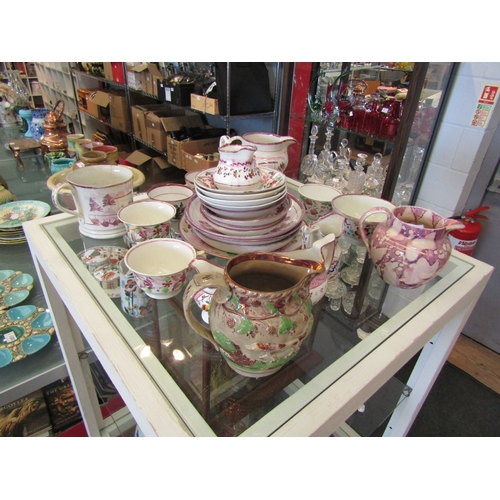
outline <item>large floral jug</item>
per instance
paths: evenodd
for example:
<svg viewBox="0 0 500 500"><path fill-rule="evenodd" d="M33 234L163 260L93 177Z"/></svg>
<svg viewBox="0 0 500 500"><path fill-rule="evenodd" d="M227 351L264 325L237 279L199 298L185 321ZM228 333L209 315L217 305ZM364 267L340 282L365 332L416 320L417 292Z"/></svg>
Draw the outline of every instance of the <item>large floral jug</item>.
<svg viewBox="0 0 500 500"><path fill-rule="evenodd" d="M324 271L323 263L312 260L297 259L271 252L253 252L239 255L229 260L224 268L203 259L196 259L190 264L197 271L185 290L183 304L186 320L195 331L213 344L234 371L242 375L256 378L273 374L297 354L303 341L309 334L313 325L312 305L310 291L310 282ZM210 304L208 328L196 319L190 309L195 295L202 290L216 288Z"/></svg>
<svg viewBox="0 0 500 500"><path fill-rule="evenodd" d="M378 273L386 283L401 288L410 289L419 287L434 278L447 262L451 254L452 247L448 235L449 231L465 228L464 224L457 220L445 218L434 212L424 208L412 206L401 206L395 208L391 211L383 207L373 208L362 215L359 224L363 241L368 249L368 253ZM378 223L373 232L370 240L363 228L365 219L376 213L386 214L387 218L385 222Z"/></svg>

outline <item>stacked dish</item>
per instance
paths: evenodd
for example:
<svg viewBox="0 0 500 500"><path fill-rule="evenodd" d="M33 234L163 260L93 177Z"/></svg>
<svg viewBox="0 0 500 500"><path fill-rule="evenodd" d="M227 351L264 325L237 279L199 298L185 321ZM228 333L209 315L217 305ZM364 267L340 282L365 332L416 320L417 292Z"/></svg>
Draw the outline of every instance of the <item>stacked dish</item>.
<svg viewBox="0 0 500 500"><path fill-rule="evenodd" d="M196 177L194 182L196 194L187 204L179 229L183 238L197 248L199 239L205 243L203 250L207 247L234 254L256 251L275 251L282 248L298 237L305 212L304 206L300 200L287 192L286 178L281 172L263 167L259 167L261 179L258 183L236 189L232 186L221 186L216 184L213 179L214 168L200 172Z"/></svg>

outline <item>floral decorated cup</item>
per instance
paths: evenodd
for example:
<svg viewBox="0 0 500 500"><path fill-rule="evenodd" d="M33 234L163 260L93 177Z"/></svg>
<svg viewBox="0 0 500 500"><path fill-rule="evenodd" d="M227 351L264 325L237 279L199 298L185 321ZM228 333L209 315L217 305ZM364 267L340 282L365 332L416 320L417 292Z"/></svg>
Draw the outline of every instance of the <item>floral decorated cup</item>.
<svg viewBox="0 0 500 500"><path fill-rule="evenodd" d="M126 231L126 240L129 245L134 245L138 243L153 239L167 238L170 234L171 222L176 212L175 207L169 203L160 201L150 200L142 200L130 204L122 208L118 213L118 218L125 225Z"/></svg>
<svg viewBox="0 0 500 500"><path fill-rule="evenodd" d="M168 202L176 208L176 212L174 216L175 220L180 219L184 212L184 210L188 201L194 194L194 190L187 186L181 184L169 183L153 186L147 192L148 198L158 201Z"/></svg>
<svg viewBox="0 0 500 500"><path fill-rule="evenodd" d="M132 202L133 198L133 173L128 167L114 165L96 165L70 171L65 177L64 182L57 184L52 192L52 200L55 206L65 212L75 216L79 219L79 230L82 235L96 239L105 239L123 236L126 228L116 215L122 207ZM69 190L73 199L75 209L70 209L61 203L59 194L65 190Z"/></svg>
<svg viewBox="0 0 500 500"><path fill-rule="evenodd" d="M332 212L332 200L342 194L331 186L316 184L305 184L298 189L299 196L306 209L305 217L306 221L311 222L315 221L324 216Z"/></svg>
<svg viewBox="0 0 500 500"><path fill-rule="evenodd" d="M124 258L125 265L132 271L140 288L150 297L156 299L165 299L173 297L183 291L186 285L190 262L196 257L196 251L192 245L181 240L166 238L145 241L132 246L127 252Z"/></svg>
<svg viewBox="0 0 500 500"><path fill-rule="evenodd" d="M364 246L361 237L359 222L364 213L376 207L382 207L389 210L395 209L395 205L389 201L363 194L345 194L337 197L332 200L333 211L345 218L344 225L344 235L349 242L358 246ZM365 219L364 229L370 235L378 223L386 219L383 213L372 213L369 217Z"/></svg>

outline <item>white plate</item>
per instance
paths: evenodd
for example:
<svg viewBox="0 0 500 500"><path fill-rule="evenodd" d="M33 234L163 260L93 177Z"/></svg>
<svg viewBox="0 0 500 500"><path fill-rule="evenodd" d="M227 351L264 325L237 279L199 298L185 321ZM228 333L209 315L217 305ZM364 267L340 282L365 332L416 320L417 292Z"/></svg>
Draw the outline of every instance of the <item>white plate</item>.
<svg viewBox="0 0 500 500"><path fill-rule="evenodd" d="M255 193L244 193L234 192L226 193L220 192L210 191L199 186L200 185L195 186L195 190L196 192L208 197L223 201L239 201L258 200L268 198L279 194L283 191L287 190L286 184L271 190Z"/></svg>
<svg viewBox="0 0 500 500"><path fill-rule="evenodd" d="M270 224L279 222L286 216L288 211L292 205L292 199L296 200L292 195L288 194L282 202L274 208L274 210L264 217L262 217L255 219L241 220L222 217L216 214L207 207L201 204L200 208L205 217L211 222L217 225L222 225L228 228L238 229L243 228L250 227L254 228L266 226Z"/></svg>
<svg viewBox="0 0 500 500"><path fill-rule="evenodd" d="M227 234L223 232L221 228L206 218L201 209L202 205L199 199L193 197L186 209L185 214L188 221L193 227L204 235L215 238L228 242L239 244L251 242L256 242L268 243L275 241L284 237L291 232L295 230L302 224L304 213L303 207L297 203L292 203L284 219L274 225L270 235L268 231L256 235L246 231L245 228L240 228L239 232Z"/></svg>
<svg viewBox="0 0 500 500"><path fill-rule="evenodd" d="M197 250L204 251L206 254L225 259L230 259L236 255L243 253L239 248L237 252L229 252L215 247L209 244L197 235L186 219L185 215L180 219L178 228L182 238L196 248ZM302 242L302 237L300 229L295 236L290 241L274 251L281 252L288 252L300 249ZM262 247L259 246L259 250L262 251Z"/></svg>
<svg viewBox="0 0 500 500"><path fill-rule="evenodd" d="M214 192L227 193L229 194L237 192L242 194L249 193L253 193L269 191L277 188L285 184L286 180L286 176L280 172L271 168L259 167L261 181L253 186L245 187L236 186L232 188L226 185L224 189L217 186L213 179L213 175L217 168L216 166L199 173L195 179L195 186L199 186L206 190Z"/></svg>
<svg viewBox="0 0 500 500"><path fill-rule="evenodd" d="M251 200L239 202L237 201L222 201L207 197L198 192L197 195L203 202L205 204L210 207L214 207L219 209L239 211L254 210L271 206L278 203L287 195L286 191L284 191L270 198L258 200Z"/></svg>

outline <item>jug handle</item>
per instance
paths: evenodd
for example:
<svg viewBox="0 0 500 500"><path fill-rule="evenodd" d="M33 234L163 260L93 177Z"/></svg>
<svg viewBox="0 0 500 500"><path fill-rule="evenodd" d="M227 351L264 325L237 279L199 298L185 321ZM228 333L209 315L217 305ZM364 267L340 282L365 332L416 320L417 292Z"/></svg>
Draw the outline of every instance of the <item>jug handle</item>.
<svg viewBox="0 0 500 500"><path fill-rule="evenodd" d="M77 210L72 210L68 208L63 206L60 202L58 196L61 189L68 189L70 190L77 209L79 208L77 199L70 184L66 182L60 183L56 185L51 194L52 201L54 205L62 211L75 216L81 219L81 213Z"/></svg>
<svg viewBox="0 0 500 500"><path fill-rule="evenodd" d="M183 300L183 307L185 319L194 331L210 342L219 351L219 347L214 338L210 329L201 324L194 316L191 311L191 306L195 295L200 291L206 288L216 288L216 292L213 294L212 301L216 301L222 303L226 302L233 295L226 281L221 273L208 272L195 274L187 286L184 293Z"/></svg>
<svg viewBox="0 0 500 500"><path fill-rule="evenodd" d="M54 113L56 109L59 105L61 105L61 109L59 113L58 115L57 113L57 119L60 121L64 111L64 103L62 100L58 100L60 101L57 101L53 109Z"/></svg>
<svg viewBox="0 0 500 500"><path fill-rule="evenodd" d="M359 231L363 241L369 253L370 251L370 245L369 241L368 236L365 229L364 224L366 218L377 213L386 213L388 220L391 216L391 212L384 207L375 207L370 209L362 215L359 221Z"/></svg>
<svg viewBox="0 0 500 500"><path fill-rule="evenodd" d="M240 136L236 136L230 137L226 135L225 136L221 136L219 142L219 147L232 144L236 141L240 141L243 146L244 142L244 139Z"/></svg>

